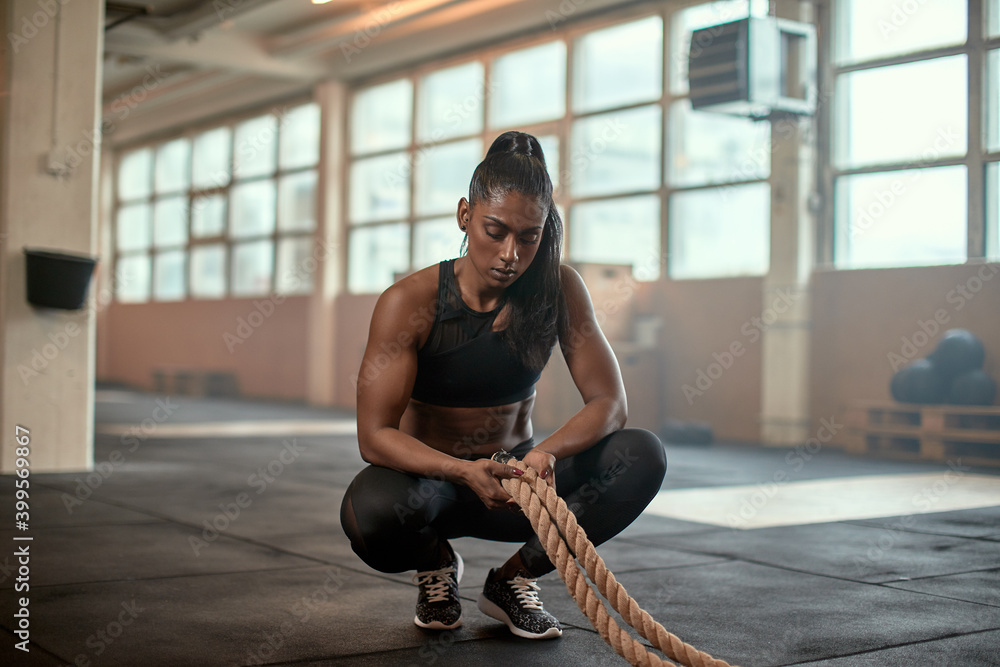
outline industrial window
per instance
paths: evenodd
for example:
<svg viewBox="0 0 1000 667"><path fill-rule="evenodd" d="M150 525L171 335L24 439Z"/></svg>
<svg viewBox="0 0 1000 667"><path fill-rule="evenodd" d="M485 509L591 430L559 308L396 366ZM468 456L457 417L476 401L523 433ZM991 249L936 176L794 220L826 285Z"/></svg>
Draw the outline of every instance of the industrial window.
<svg viewBox="0 0 1000 667"><path fill-rule="evenodd" d="M964 263L968 258L996 257L997 220L995 175L999 158L997 136L997 48L996 1L942 0L925 3L900 3L893 0L847 0L834 4L832 130L829 171L833 186L834 221L833 260L837 268L866 268ZM982 132L969 128L982 117ZM971 183L985 182L985 193ZM976 137L979 145L969 145L969 136ZM975 203L983 196L985 207Z"/></svg>
<svg viewBox="0 0 1000 667"><path fill-rule="evenodd" d="M558 118L565 115L566 66L566 44L560 40L530 48L509 52L495 59L492 64L492 83L489 112L489 124L491 128L510 127ZM531 99L531 104L524 104L523 99ZM523 75L528 71L532 72L530 78Z"/></svg>
<svg viewBox="0 0 1000 667"><path fill-rule="evenodd" d="M594 31L580 37L575 42L573 105L575 113L583 113L660 99L662 91L662 66L663 20L658 16L647 18Z"/></svg>
<svg viewBox="0 0 1000 667"><path fill-rule="evenodd" d="M568 260L631 264L639 280L656 280L663 275L664 217L668 219L671 243L688 249L688 260L669 264L671 278L764 274L768 268L770 135L767 125L691 110L686 98L686 44L692 29L767 11L767 2L732 0L637 15L608 24L561 28L533 42L500 48L357 87L351 101L350 126L348 290L355 292L380 292L399 275L459 254L462 237L454 217L457 200L467 193L472 172L495 135L510 128L532 133L541 141L555 189L555 199L566 226ZM673 49L665 49L665 26L670 26Z"/></svg>
<svg viewBox="0 0 1000 667"><path fill-rule="evenodd" d="M572 39L571 122L569 136L564 139L568 149L563 195L568 214L567 233L569 260L631 264L638 279L652 280L660 277L662 153L663 16L654 15L586 32Z"/></svg>
<svg viewBox="0 0 1000 667"><path fill-rule="evenodd" d="M957 46L965 43L967 34L967 0L945 0L902 2L898 0L841 0L836 3L837 21L835 60L838 64L858 63L894 56L910 54L938 47Z"/></svg>
<svg viewBox="0 0 1000 667"><path fill-rule="evenodd" d="M680 10L673 15L671 24L670 83L671 96L667 114L668 146L665 169L668 189L668 221L669 276L675 279L693 279L766 274L769 269L770 251L770 187L771 123L692 109L688 94L687 66L693 31L751 16L766 15L767 3L731 0L698 5Z"/></svg>
<svg viewBox="0 0 1000 667"><path fill-rule="evenodd" d="M313 103L265 114L129 151L122 156L117 171L117 202L114 231L118 280L116 299L120 302L166 301L259 296L270 293L303 294L312 291L312 277L303 269L313 246L319 136L319 109Z"/></svg>
<svg viewBox="0 0 1000 667"><path fill-rule="evenodd" d="M708 278L723 275L762 275L768 272L770 190L767 183L749 183L729 186L721 189L695 189L679 191L671 197L669 246L671 250L670 262L672 276L687 278Z"/></svg>

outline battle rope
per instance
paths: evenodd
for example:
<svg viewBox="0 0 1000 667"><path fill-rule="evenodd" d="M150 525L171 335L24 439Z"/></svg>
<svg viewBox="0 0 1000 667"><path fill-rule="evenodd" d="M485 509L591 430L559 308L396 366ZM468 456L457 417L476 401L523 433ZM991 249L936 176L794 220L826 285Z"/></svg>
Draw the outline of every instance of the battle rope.
<svg viewBox="0 0 1000 667"><path fill-rule="evenodd" d="M669 632L636 602L608 569L563 499L558 496L553 488L534 471L507 452L501 451L493 455L492 459L524 470L523 476L502 480L503 487L521 507L574 600L603 639L621 656L634 666L650 667L674 664L648 651L647 647L630 636L609 614L604 600L598 598L576 564L581 563L587 575L621 618L656 648L673 660L690 667L730 667L727 663L695 648Z"/></svg>

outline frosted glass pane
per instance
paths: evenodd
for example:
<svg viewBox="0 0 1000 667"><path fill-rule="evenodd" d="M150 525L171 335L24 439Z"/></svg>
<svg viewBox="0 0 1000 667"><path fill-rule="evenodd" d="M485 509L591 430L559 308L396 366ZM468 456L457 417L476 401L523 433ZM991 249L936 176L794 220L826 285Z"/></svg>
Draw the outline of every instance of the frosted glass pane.
<svg viewBox="0 0 1000 667"><path fill-rule="evenodd" d="M653 16L644 19L592 32L578 39L575 45L575 54L573 90L573 107L576 112L585 112L658 99L662 92L662 59L663 26L660 16Z"/></svg>
<svg viewBox="0 0 1000 667"><path fill-rule="evenodd" d="M222 244L214 244L210 245L201 245L192 247L190 253L190 290L193 297L200 298L219 298L225 296L226 284L226 247Z"/></svg>
<svg viewBox="0 0 1000 667"><path fill-rule="evenodd" d="M230 213L230 235L235 238L243 238L253 236L270 235L275 229L275 183L271 180L265 180L236 185L231 190Z"/></svg>
<svg viewBox="0 0 1000 667"><path fill-rule="evenodd" d="M315 171L310 170L283 177L279 182L278 191L278 228L282 231L312 231L315 227L316 191L317 175Z"/></svg>
<svg viewBox="0 0 1000 667"><path fill-rule="evenodd" d="M691 48L691 40L693 31L746 18L749 10L752 16L762 16L767 14L767 1L749 3L745 0L722 0L690 7L674 13L671 20L671 49L669 59L670 88L675 93L682 94L688 92L688 64ZM712 41L712 33L703 33L701 40L695 47L695 56L710 46Z"/></svg>
<svg viewBox="0 0 1000 667"><path fill-rule="evenodd" d="M1000 150L1000 49L988 51L986 68L987 94L987 104L984 118L986 127L985 131L986 145L987 149L991 151Z"/></svg>
<svg viewBox="0 0 1000 667"><path fill-rule="evenodd" d="M771 140L770 123L706 112L691 110L690 100L684 99L673 104L670 110L668 146L670 154L667 163L668 181L675 186L702 185L767 178L770 170Z"/></svg>
<svg viewBox="0 0 1000 667"><path fill-rule="evenodd" d="M276 285L276 291L281 294L306 294L311 293L315 274L319 266L319 260L316 256L323 257L320 253L312 253L313 243L311 237L294 237L279 240L278 247Z"/></svg>
<svg viewBox="0 0 1000 667"><path fill-rule="evenodd" d="M571 209L570 258L575 261L620 264L631 264L637 280L647 281L657 279L660 274L660 208L659 199L655 194L578 204Z"/></svg>
<svg viewBox="0 0 1000 667"><path fill-rule="evenodd" d="M649 106L631 110L589 117L578 120L573 124L571 150L572 180L571 189L574 196L589 196L659 188L661 178L661 112L659 106Z"/></svg>
<svg viewBox="0 0 1000 667"><path fill-rule="evenodd" d="M154 214L153 239L154 246L159 247L177 246L186 244L188 235L187 223L188 203L187 197L173 197L159 200L155 203Z"/></svg>
<svg viewBox="0 0 1000 667"><path fill-rule="evenodd" d="M151 207L147 204L134 204L120 207L117 212L116 231L116 244L119 251L141 250L149 248L151 241Z"/></svg>
<svg viewBox="0 0 1000 667"><path fill-rule="evenodd" d="M854 268L910 266L963 263L967 256L967 175L965 166L952 166L840 177L836 182L835 197L836 238L835 263L838 268Z"/></svg>
<svg viewBox="0 0 1000 667"><path fill-rule="evenodd" d="M986 208L987 244L986 257L992 261L1000 261L1000 163L993 162L987 165L986 172Z"/></svg>
<svg viewBox="0 0 1000 667"><path fill-rule="evenodd" d="M425 152L417 165L416 206L418 215L450 213L454 212L461 197L467 197L473 172L483 157L482 141L476 139L431 147Z"/></svg>
<svg viewBox="0 0 1000 667"><path fill-rule="evenodd" d="M483 94L483 68L480 62L472 62L459 66L437 71L427 75L421 80L418 113L419 132L418 137L421 142L437 142L448 138L480 132L483 126L484 105Z"/></svg>
<svg viewBox="0 0 1000 667"><path fill-rule="evenodd" d="M185 257L186 253L182 250L177 250L158 253L154 256L154 274L153 291L154 299L158 301L171 301L184 299L185 293Z"/></svg>
<svg viewBox="0 0 1000 667"><path fill-rule="evenodd" d="M269 293L271 289L274 261L273 243L269 239L251 242L235 244L232 249L232 273L231 288L233 296L257 296Z"/></svg>
<svg viewBox="0 0 1000 667"><path fill-rule="evenodd" d="M193 147L193 172L192 179L194 187L204 189L226 186L231 181L232 135L231 130L227 127L220 127L200 134L195 137Z"/></svg>
<svg viewBox="0 0 1000 667"><path fill-rule="evenodd" d="M894 55L910 53L931 48L965 43L967 34L967 0L911 0L907 2L900 0L841 0L833 4L836 12L837 59L840 63L864 61Z"/></svg>
<svg viewBox="0 0 1000 667"><path fill-rule="evenodd" d="M414 251L413 268L418 269L435 264L443 260L458 257L464 235L459 229L455 216L416 223L414 230Z"/></svg>
<svg viewBox="0 0 1000 667"><path fill-rule="evenodd" d="M351 120L351 149L354 154L404 148L410 143L413 101L412 82L408 79L401 79L396 81L363 90L354 97Z"/></svg>
<svg viewBox="0 0 1000 667"><path fill-rule="evenodd" d="M148 302L150 293L151 274L150 257L144 253L139 255L127 255L119 257L116 264L116 273L115 285L117 301L125 303Z"/></svg>
<svg viewBox="0 0 1000 667"><path fill-rule="evenodd" d="M987 36L992 37L1000 36L1000 0L987 0Z"/></svg>
<svg viewBox="0 0 1000 667"><path fill-rule="evenodd" d="M557 41L509 53L499 57L492 63L492 79L490 89L490 128L510 127L562 117L565 111L566 61L566 47L564 42Z"/></svg>
<svg viewBox="0 0 1000 667"><path fill-rule="evenodd" d="M962 55L849 73L839 77L837 84L837 108L835 116L835 140L837 165L845 168L894 163L925 162L949 156L963 156L967 150L967 121L968 105L966 56Z"/></svg>
<svg viewBox="0 0 1000 667"><path fill-rule="evenodd" d="M157 150L155 169L155 189L158 194L170 193L185 190L190 186L191 146L189 139L177 139L161 145Z"/></svg>
<svg viewBox="0 0 1000 667"><path fill-rule="evenodd" d="M357 161L351 166L350 185L350 223L370 222L404 217L409 214L410 179L412 167L407 154L399 153Z"/></svg>
<svg viewBox="0 0 1000 667"><path fill-rule="evenodd" d="M320 115L318 105L313 103L304 105L291 109L280 120L279 166L283 169L292 169L315 165L319 159L320 135Z"/></svg>
<svg viewBox="0 0 1000 667"><path fill-rule="evenodd" d="M152 149L147 148L131 152L123 156L118 166L118 200L125 200L146 197L151 193L153 154Z"/></svg>
<svg viewBox="0 0 1000 667"><path fill-rule="evenodd" d="M405 272L409 267L409 225L402 223L369 227L362 227L351 230L349 245L349 274L348 279L349 291L357 293L379 293L394 282L395 274Z"/></svg>
<svg viewBox="0 0 1000 667"><path fill-rule="evenodd" d="M225 194L215 194L193 199L191 211L191 233L196 238L200 238L223 235L225 231L226 201Z"/></svg>
<svg viewBox="0 0 1000 667"><path fill-rule="evenodd" d="M560 176L560 157L559 148L560 140L557 135L550 135L537 137L545 158L547 171L552 182L554 190L559 187L561 181Z"/></svg>
<svg viewBox="0 0 1000 667"><path fill-rule="evenodd" d="M244 122L236 126L234 142L234 178L240 179L273 173L275 169L277 136L277 119L271 115L265 115Z"/></svg>
<svg viewBox="0 0 1000 667"><path fill-rule="evenodd" d="M670 277L677 279L706 278L766 274L769 268L769 251L770 189L766 183L758 183L675 193L670 197L669 220L669 255Z"/></svg>

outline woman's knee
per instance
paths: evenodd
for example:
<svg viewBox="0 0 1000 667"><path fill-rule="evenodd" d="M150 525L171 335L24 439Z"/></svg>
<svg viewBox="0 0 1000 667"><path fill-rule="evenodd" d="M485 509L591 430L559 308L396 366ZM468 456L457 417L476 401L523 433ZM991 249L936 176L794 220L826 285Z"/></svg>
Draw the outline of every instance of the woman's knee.
<svg viewBox="0 0 1000 667"><path fill-rule="evenodd" d="M340 515L342 529L349 538L353 548L358 555L367 561L368 545L376 544L380 537L398 530L401 526L393 511L393 503L382 494L387 490L377 468L370 467L361 471L350 484L342 500Z"/></svg>
<svg viewBox="0 0 1000 667"><path fill-rule="evenodd" d="M610 435L607 445L611 450L612 455L628 468L643 478L654 481L658 487L665 475L667 466L665 450L659 438L654 434L646 429L634 428L625 428Z"/></svg>
<svg viewBox="0 0 1000 667"><path fill-rule="evenodd" d="M357 475L345 493L341 507L341 525L355 553L369 566L382 572L397 572L414 568L410 560L422 557L434 539L426 533L431 512L428 506L444 500L440 483L433 480L417 478L385 468L370 465Z"/></svg>

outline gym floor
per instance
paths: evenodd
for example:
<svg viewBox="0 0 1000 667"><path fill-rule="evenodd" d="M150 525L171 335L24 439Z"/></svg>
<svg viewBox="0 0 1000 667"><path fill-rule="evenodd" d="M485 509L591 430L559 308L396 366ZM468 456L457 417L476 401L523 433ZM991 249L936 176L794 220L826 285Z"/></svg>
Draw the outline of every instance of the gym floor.
<svg viewBox="0 0 1000 667"><path fill-rule="evenodd" d="M299 665L625 665L592 629L555 573L540 579L543 601L565 626L562 639L537 642L513 638L505 627L480 613L474 604L488 569L508 557L515 546L463 538L453 543L467 564L461 588L464 626L445 633L424 632L412 624L416 591L409 574L388 575L372 571L354 555L339 525L339 499L361 466L351 414L284 404L214 399L168 398L104 387L98 393L94 474L32 474L29 531L14 531L14 476L0 476L0 535L9 545L30 544L30 653L15 650L16 558L10 545L0 559L0 589L3 599L1 664L21 665ZM638 603L680 638L721 659L744 666L809 665L1000 665L1000 468L864 459L830 448L789 450L720 444L709 446L668 445L669 468L663 490L642 518L598 551Z"/></svg>

